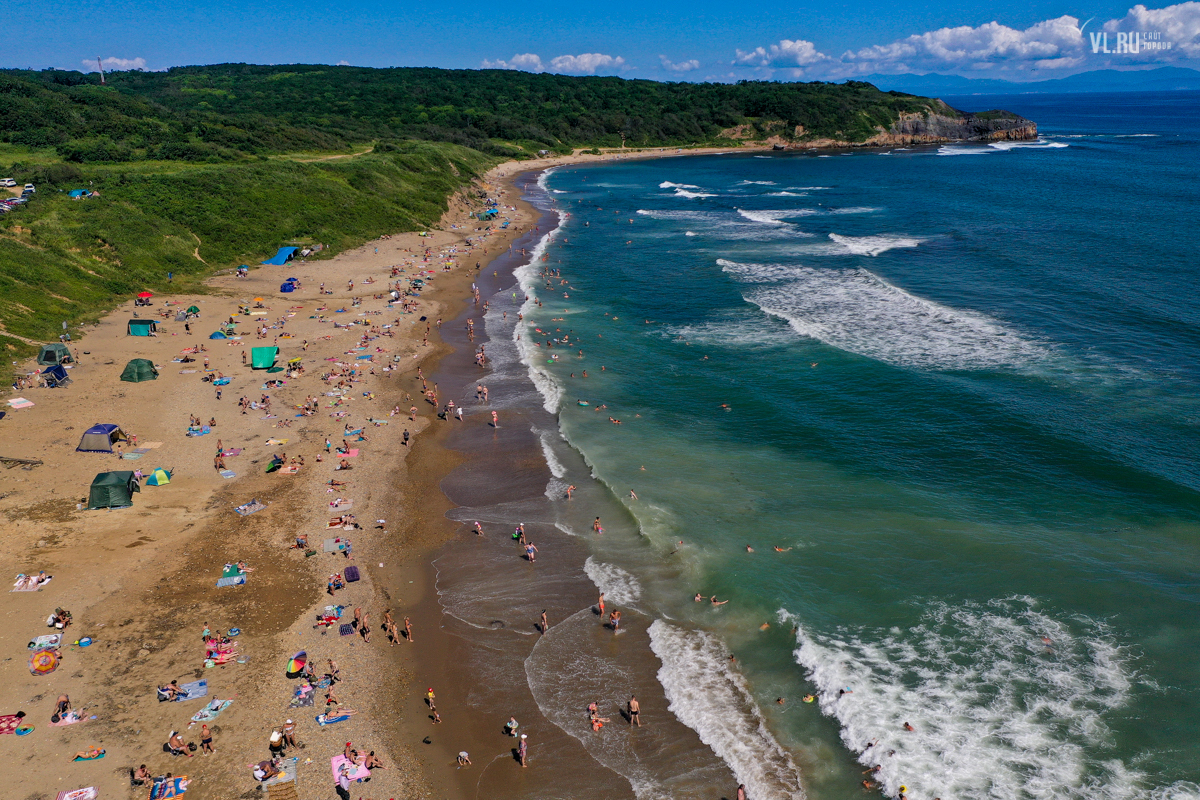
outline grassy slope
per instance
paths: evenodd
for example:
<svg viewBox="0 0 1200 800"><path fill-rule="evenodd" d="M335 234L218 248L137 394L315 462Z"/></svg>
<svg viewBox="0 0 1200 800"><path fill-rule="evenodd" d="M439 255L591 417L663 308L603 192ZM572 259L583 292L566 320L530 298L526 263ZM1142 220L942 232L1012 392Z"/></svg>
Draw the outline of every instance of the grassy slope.
<svg viewBox="0 0 1200 800"><path fill-rule="evenodd" d="M414 142L400 145L396 151L337 160L306 162L283 159L216 165L158 164L154 163L83 165L83 179L58 187L43 186L32 203L0 220L0 324L9 332L35 340L55 340L64 320L75 323L96 319L115 304L142 289L163 290L168 270L175 273L175 288L196 284L215 269L260 261L286 242L321 242L336 252L388 232L419 229L435 222L447 208L447 197L496 161L475 151L444 143ZM56 190L90 186L100 192L100 198L75 202ZM27 349L9 338L4 343L14 355Z"/></svg>

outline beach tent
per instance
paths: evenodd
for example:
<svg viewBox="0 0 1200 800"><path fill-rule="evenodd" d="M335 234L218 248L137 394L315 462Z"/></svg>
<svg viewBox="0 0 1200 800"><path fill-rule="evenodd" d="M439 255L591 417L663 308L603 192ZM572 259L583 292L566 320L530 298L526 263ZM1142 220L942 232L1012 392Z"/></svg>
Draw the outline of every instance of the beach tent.
<svg viewBox="0 0 1200 800"><path fill-rule="evenodd" d="M113 453L112 443L126 438L118 425L112 424L98 423L85 431L76 452L90 452Z"/></svg>
<svg viewBox="0 0 1200 800"><path fill-rule="evenodd" d="M186 322L188 318L186 311L180 310L175 314L174 321L179 322Z"/></svg>
<svg viewBox="0 0 1200 800"><path fill-rule="evenodd" d="M193 316L200 317L200 310L197 306L193 305L186 308L186 314L189 316Z"/></svg>
<svg viewBox="0 0 1200 800"><path fill-rule="evenodd" d="M37 360L38 365L51 365L74 362L69 349L65 344L57 343L42 345Z"/></svg>
<svg viewBox="0 0 1200 800"><path fill-rule="evenodd" d="M120 381L133 382L140 382L150 380L155 380L158 376L158 372L153 363L147 359L133 359L127 363L120 377Z"/></svg>
<svg viewBox="0 0 1200 800"><path fill-rule="evenodd" d="M124 508L132 505L132 494L140 491L140 486L132 471L100 473L95 477L90 487L88 509L111 508Z"/></svg>
<svg viewBox="0 0 1200 800"><path fill-rule="evenodd" d="M295 284L290 282L286 282L280 285L280 293L290 293L295 291Z"/></svg>
<svg viewBox="0 0 1200 800"><path fill-rule="evenodd" d="M127 324L127 334L131 336L150 336L157 333L157 327L155 321L144 319L131 319Z"/></svg>
<svg viewBox="0 0 1200 800"><path fill-rule="evenodd" d="M169 471L161 468L156 468L148 477L146 481L148 486L162 486L170 483L171 475Z"/></svg>
<svg viewBox="0 0 1200 800"><path fill-rule="evenodd" d="M261 263L267 265L282 265L293 259L297 249L296 247L281 247L278 251L275 256Z"/></svg>
<svg viewBox="0 0 1200 800"><path fill-rule="evenodd" d="M214 331L209 337L210 340L222 340L228 338L223 332L219 331Z"/></svg>
<svg viewBox="0 0 1200 800"><path fill-rule="evenodd" d="M58 364L46 367L41 373L44 377L49 388L55 388L69 381L70 379L68 374L63 366Z"/></svg>
<svg viewBox="0 0 1200 800"><path fill-rule="evenodd" d="M269 369L274 366L278 356L279 348L275 347L254 347L251 352L251 364L253 369Z"/></svg>

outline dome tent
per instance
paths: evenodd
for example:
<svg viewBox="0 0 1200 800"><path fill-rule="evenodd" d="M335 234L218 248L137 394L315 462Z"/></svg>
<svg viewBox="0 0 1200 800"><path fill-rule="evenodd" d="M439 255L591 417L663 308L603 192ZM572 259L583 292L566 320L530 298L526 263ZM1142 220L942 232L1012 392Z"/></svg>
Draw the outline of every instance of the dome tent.
<svg viewBox="0 0 1200 800"><path fill-rule="evenodd" d="M147 477L146 484L149 486L162 486L170 483L171 479L171 474L169 470L157 468Z"/></svg>
<svg viewBox="0 0 1200 800"><path fill-rule="evenodd" d="M66 363L70 363L74 360L68 348L65 344L57 343L52 343L41 346L37 360L38 365L54 365Z"/></svg>
<svg viewBox="0 0 1200 800"><path fill-rule="evenodd" d="M158 376L158 372L153 363L147 359L132 359L125 367L120 377L120 381L133 382L139 382L151 380L156 380Z"/></svg>
<svg viewBox="0 0 1200 800"><path fill-rule="evenodd" d="M88 509L111 508L124 508L132 505L132 494L140 491L140 486L132 471L100 473L95 477L90 487Z"/></svg>
<svg viewBox="0 0 1200 800"><path fill-rule="evenodd" d="M98 423L85 431L77 448L77 452L90 452L113 453L113 443L126 438L117 424Z"/></svg>

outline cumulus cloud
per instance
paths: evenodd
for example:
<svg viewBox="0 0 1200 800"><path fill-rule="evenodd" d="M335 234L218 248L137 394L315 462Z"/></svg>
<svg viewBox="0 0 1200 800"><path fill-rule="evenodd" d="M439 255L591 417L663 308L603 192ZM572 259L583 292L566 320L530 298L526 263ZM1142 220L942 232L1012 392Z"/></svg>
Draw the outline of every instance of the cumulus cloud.
<svg viewBox="0 0 1200 800"><path fill-rule="evenodd" d="M750 51L737 50L734 64L761 67L804 67L829 60L828 56L818 51L813 43L808 41L783 39L779 42L765 47L760 46Z"/></svg>
<svg viewBox="0 0 1200 800"><path fill-rule="evenodd" d="M609 55L597 53L587 53L578 55L562 55L550 60L550 66L553 71L570 74L595 74L597 69L618 69L626 63L622 57L614 57Z"/></svg>
<svg viewBox="0 0 1200 800"><path fill-rule="evenodd" d="M516 54L509 60L483 60L481 67L487 69L505 69L538 72L545 71L541 58L537 55L532 53Z"/></svg>
<svg viewBox="0 0 1200 800"><path fill-rule="evenodd" d="M1200 2L1188 2L1157 9L1149 9L1140 4L1130 9L1124 18L1104 23L1103 30L1110 33L1137 31L1145 33L1160 33L1164 42L1170 42L1177 55L1188 58L1200 58ZM1163 58L1164 52L1151 50L1145 54L1155 59Z"/></svg>
<svg viewBox="0 0 1200 800"><path fill-rule="evenodd" d="M510 60L484 60L481 65L484 69L507 69L534 72L550 71L559 73L585 75L593 75L598 70L618 70L626 64L624 58L598 53L587 53L576 55L561 55L553 58L546 64L536 53L516 54Z"/></svg>
<svg viewBox="0 0 1200 800"><path fill-rule="evenodd" d="M690 72L700 67L700 62L696 59L692 59L680 62L672 62L664 55L660 55L659 58L663 68L668 71L680 73Z"/></svg>
<svg viewBox="0 0 1200 800"><path fill-rule="evenodd" d="M103 69L116 71L125 70L144 70L146 66L146 62L144 58L140 57L129 59L110 57L102 59ZM95 59L85 59L81 62L85 66L85 71L92 72L97 70L97 63Z"/></svg>

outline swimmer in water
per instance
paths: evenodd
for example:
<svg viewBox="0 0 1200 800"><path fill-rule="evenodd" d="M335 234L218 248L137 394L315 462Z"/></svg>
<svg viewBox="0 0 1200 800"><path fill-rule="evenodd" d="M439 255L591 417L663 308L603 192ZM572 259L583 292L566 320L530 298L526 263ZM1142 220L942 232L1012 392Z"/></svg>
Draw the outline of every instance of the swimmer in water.
<svg viewBox="0 0 1200 800"><path fill-rule="evenodd" d="M753 548L749 545L746 546L746 550L749 554L754 552Z"/></svg>
<svg viewBox="0 0 1200 800"><path fill-rule="evenodd" d="M702 602L703 598L701 593L697 592L695 596L694 597L694 602Z"/></svg>
<svg viewBox="0 0 1200 800"><path fill-rule="evenodd" d="M718 601L715 596L710 597L710 601L711 605L716 606L724 605L729 602L728 600L724 601Z"/></svg>
<svg viewBox="0 0 1200 800"><path fill-rule="evenodd" d="M777 552L787 552L793 549L792 547L785 548L781 548L775 545L774 550Z"/></svg>

